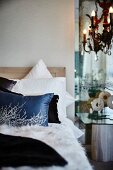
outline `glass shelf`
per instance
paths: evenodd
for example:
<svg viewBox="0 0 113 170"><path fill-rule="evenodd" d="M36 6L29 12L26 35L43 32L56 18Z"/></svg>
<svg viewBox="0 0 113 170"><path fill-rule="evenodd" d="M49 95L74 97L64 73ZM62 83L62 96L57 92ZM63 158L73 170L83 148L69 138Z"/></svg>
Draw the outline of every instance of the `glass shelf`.
<svg viewBox="0 0 113 170"><path fill-rule="evenodd" d="M99 116L98 119L94 119L96 118L94 117L89 113L76 113L77 117L79 117L80 120L85 124L102 124L106 125L104 124L109 125L109 124L113 125L113 114L111 113L104 113L102 117Z"/></svg>

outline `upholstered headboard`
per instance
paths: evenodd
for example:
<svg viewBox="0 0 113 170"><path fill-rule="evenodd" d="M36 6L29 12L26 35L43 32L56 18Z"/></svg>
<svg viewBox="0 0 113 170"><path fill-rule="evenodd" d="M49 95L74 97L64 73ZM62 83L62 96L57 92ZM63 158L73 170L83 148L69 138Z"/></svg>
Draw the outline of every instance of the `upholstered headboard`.
<svg viewBox="0 0 113 170"><path fill-rule="evenodd" d="M30 71L32 67L0 67L0 78L1 76L4 77L12 79L21 79ZM49 70L54 77L65 77L65 67L48 67Z"/></svg>

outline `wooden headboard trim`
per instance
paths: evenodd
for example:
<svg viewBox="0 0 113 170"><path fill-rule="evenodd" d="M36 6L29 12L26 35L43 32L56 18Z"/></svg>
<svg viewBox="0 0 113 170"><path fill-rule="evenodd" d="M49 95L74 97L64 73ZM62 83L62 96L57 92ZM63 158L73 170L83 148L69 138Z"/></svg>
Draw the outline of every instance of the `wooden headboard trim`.
<svg viewBox="0 0 113 170"><path fill-rule="evenodd" d="M12 79L21 79L33 68L31 67L0 67L0 76L3 77L9 78ZM55 77L65 77L65 67L48 67L49 70L51 74Z"/></svg>

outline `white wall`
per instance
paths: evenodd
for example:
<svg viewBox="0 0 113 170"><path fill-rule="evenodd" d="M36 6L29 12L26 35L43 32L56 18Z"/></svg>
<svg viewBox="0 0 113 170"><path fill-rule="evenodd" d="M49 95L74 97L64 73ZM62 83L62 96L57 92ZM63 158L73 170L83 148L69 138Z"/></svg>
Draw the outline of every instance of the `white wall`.
<svg viewBox="0 0 113 170"><path fill-rule="evenodd" d="M74 0L1 0L0 3L0 66L31 66L35 65L40 58L42 58L48 66L65 66L67 71L66 73L67 77L67 88L70 93L74 95ZM75 111L70 111L73 112Z"/></svg>

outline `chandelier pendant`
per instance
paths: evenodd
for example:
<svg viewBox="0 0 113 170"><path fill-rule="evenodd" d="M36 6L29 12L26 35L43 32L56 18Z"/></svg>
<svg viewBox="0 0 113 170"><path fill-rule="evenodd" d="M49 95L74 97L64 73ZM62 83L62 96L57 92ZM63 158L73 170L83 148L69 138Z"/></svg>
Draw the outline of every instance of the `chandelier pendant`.
<svg viewBox="0 0 113 170"><path fill-rule="evenodd" d="M90 21L90 25L88 31L88 38L86 37L87 33L86 29L84 29L83 34L83 47L84 51L90 53L92 51L94 51L96 54L96 56L99 50L100 52L100 50L106 54L111 55L112 42L113 34L113 10L112 3L107 0L103 0L103 2L100 2L100 0L96 0L95 3L96 8L95 12L94 9L91 14L91 16L88 14L86 14ZM102 14L100 18L98 18L98 6L102 8ZM99 25L102 24L103 28L103 29L102 33L99 33Z"/></svg>

